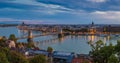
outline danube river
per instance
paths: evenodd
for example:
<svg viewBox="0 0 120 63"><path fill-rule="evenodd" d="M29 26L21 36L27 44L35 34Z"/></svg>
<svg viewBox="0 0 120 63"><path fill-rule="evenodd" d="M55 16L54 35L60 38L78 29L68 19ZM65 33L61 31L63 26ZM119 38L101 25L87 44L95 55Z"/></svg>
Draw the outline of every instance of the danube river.
<svg viewBox="0 0 120 63"><path fill-rule="evenodd" d="M62 51L69 52L73 52L81 54L88 54L91 49L89 45L86 43L89 41L97 42L95 41L100 40L101 40L108 44L111 42L111 43L116 44L120 37L118 36L113 35L109 36L93 36L95 35L91 36L87 36L73 35L66 36L62 38L57 38L57 36L53 35L50 35L46 36L42 36L33 38L34 44L35 42L35 46L39 47L40 49L44 49L46 50L48 46L52 47L55 51ZM15 27L0 27L0 36L4 36L9 37L10 34L15 34L17 38L18 37L27 36L27 31L25 30L23 31L19 30ZM17 42L27 42L27 39L19 39L21 40L17 40ZM36 34L41 34L41 32L35 31L32 32L34 36Z"/></svg>

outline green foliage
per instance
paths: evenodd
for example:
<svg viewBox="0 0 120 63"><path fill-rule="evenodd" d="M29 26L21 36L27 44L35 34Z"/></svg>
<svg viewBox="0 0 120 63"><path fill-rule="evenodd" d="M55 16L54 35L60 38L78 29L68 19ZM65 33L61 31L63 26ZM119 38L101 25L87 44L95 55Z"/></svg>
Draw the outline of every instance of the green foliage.
<svg viewBox="0 0 120 63"><path fill-rule="evenodd" d="M3 52L7 54L8 52L9 54L9 49L6 47L0 47L0 52Z"/></svg>
<svg viewBox="0 0 120 63"><path fill-rule="evenodd" d="M91 45L92 49L93 50L89 53L90 55L90 57L91 55L95 63L97 62L98 63L108 63L108 61L109 57L113 54L115 54L114 50L114 46L110 43L109 45L106 45L100 40L98 41L97 42L93 44L89 43Z"/></svg>
<svg viewBox="0 0 120 63"><path fill-rule="evenodd" d="M88 32L88 28L82 28L77 30L76 30L64 29L62 30L65 32Z"/></svg>
<svg viewBox="0 0 120 63"><path fill-rule="evenodd" d="M0 46L2 47L6 47L6 38L4 36L1 40L0 38Z"/></svg>
<svg viewBox="0 0 120 63"><path fill-rule="evenodd" d="M14 51L10 51L8 48L5 47L0 47L0 60L3 60L3 59L1 59L1 58L5 58L4 60L5 60L5 62L0 62L0 63L5 63L7 61L7 63L28 63L28 60L23 55L17 52ZM6 60L7 59L7 60Z"/></svg>
<svg viewBox="0 0 120 63"><path fill-rule="evenodd" d="M106 32L107 31L107 27L105 25L103 28L103 32Z"/></svg>
<svg viewBox="0 0 120 63"><path fill-rule="evenodd" d="M12 63L28 63L28 61L24 56L19 53L14 51L10 51L8 57L9 62Z"/></svg>
<svg viewBox="0 0 120 63"><path fill-rule="evenodd" d="M61 29L65 32L73 32L75 30L65 29Z"/></svg>
<svg viewBox="0 0 120 63"><path fill-rule="evenodd" d="M120 40L118 40L116 45L115 46L115 51L116 55L120 58ZM119 60L120 62L120 59Z"/></svg>
<svg viewBox="0 0 120 63"><path fill-rule="evenodd" d="M90 63L86 60L85 60L81 63Z"/></svg>
<svg viewBox="0 0 120 63"><path fill-rule="evenodd" d="M82 32L88 32L88 29L87 28L83 28L78 31Z"/></svg>
<svg viewBox="0 0 120 63"><path fill-rule="evenodd" d="M47 50L47 52L52 53L53 50L52 47L48 47Z"/></svg>
<svg viewBox="0 0 120 63"><path fill-rule="evenodd" d="M27 48L35 47L34 44L34 42L28 42L27 44Z"/></svg>
<svg viewBox="0 0 120 63"><path fill-rule="evenodd" d="M0 52L0 63L9 63L5 54L6 53Z"/></svg>
<svg viewBox="0 0 120 63"><path fill-rule="evenodd" d="M84 32L82 33L87 32L88 32L88 29L86 28L80 28L82 29L74 30L76 32Z"/></svg>
<svg viewBox="0 0 120 63"><path fill-rule="evenodd" d="M115 51L119 56L120 54L120 40L118 40L116 45L115 46Z"/></svg>
<svg viewBox="0 0 120 63"><path fill-rule="evenodd" d="M115 57L115 55L111 55L108 59L108 63L119 63L118 58Z"/></svg>
<svg viewBox="0 0 120 63"><path fill-rule="evenodd" d="M38 55L36 56L35 56L29 60L29 63L47 63L47 61L44 55Z"/></svg>
<svg viewBox="0 0 120 63"><path fill-rule="evenodd" d="M14 34L12 34L9 36L9 40L12 40L16 42L17 40Z"/></svg>

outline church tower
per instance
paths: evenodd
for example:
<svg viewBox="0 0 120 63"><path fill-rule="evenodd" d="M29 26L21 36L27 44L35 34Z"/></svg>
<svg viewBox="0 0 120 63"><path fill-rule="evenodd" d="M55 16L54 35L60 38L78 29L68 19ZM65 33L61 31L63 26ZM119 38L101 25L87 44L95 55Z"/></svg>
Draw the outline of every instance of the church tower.
<svg viewBox="0 0 120 63"><path fill-rule="evenodd" d="M94 27L94 23L93 20L91 26Z"/></svg>
<svg viewBox="0 0 120 63"><path fill-rule="evenodd" d="M92 23L89 28L89 34L90 34L94 35L96 32L96 30L93 20Z"/></svg>

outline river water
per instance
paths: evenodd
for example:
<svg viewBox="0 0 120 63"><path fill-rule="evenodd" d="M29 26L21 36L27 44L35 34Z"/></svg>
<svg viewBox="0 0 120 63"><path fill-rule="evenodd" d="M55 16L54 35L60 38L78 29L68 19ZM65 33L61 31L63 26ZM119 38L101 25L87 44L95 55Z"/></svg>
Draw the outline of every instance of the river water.
<svg viewBox="0 0 120 63"><path fill-rule="evenodd" d="M88 41L92 41L95 42L99 40L101 40L105 43L109 44L110 42L114 44L116 44L120 37L118 36L105 36L107 37L101 36L93 36L95 35L91 36L87 36L73 35L66 36L61 38L57 38L57 36L53 35L55 36L51 35L47 35L49 36L42 36L33 38L33 40L36 46L40 48L40 49L44 49L46 50L48 46L52 47L55 51L62 51L69 52L73 52L81 54L88 54L91 49L89 45L87 43ZM10 34L15 34L16 38L17 37L27 36L27 32L26 30L22 31L18 29L15 27L0 27L0 36L4 36L9 37ZM27 39L19 39L21 40L17 40L17 42L27 42ZM41 32L35 31L31 32L34 34L32 35L37 34L41 34Z"/></svg>

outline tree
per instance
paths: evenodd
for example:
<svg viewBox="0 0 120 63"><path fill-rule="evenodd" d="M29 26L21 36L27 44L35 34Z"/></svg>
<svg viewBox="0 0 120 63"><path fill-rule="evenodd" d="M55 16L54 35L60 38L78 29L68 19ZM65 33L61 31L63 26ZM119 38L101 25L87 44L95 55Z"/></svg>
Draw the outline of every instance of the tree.
<svg viewBox="0 0 120 63"><path fill-rule="evenodd" d="M116 45L115 46L115 52L119 59L120 62L120 40L118 40Z"/></svg>
<svg viewBox="0 0 120 63"><path fill-rule="evenodd" d="M120 54L120 40L118 40L116 45L115 46L115 51L119 56Z"/></svg>
<svg viewBox="0 0 120 63"><path fill-rule="evenodd" d="M79 30L83 33L86 32L88 32L88 29L87 28L83 28Z"/></svg>
<svg viewBox="0 0 120 63"><path fill-rule="evenodd" d="M27 44L27 48L30 48L35 47L34 44L34 42L28 42Z"/></svg>
<svg viewBox="0 0 120 63"><path fill-rule="evenodd" d="M9 63L5 54L6 53L0 52L0 63Z"/></svg>
<svg viewBox="0 0 120 63"><path fill-rule="evenodd" d="M0 38L0 46L2 47L6 47L6 39L7 41L6 37L3 36L1 40Z"/></svg>
<svg viewBox="0 0 120 63"><path fill-rule="evenodd" d="M117 56L116 58L115 55L112 54L108 59L108 63L119 63Z"/></svg>
<svg viewBox="0 0 120 63"><path fill-rule="evenodd" d="M15 43L17 40L14 34L12 34L9 36L9 40L13 40Z"/></svg>
<svg viewBox="0 0 120 63"><path fill-rule="evenodd" d="M0 52L2 52L6 54L8 54L9 53L9 49L6 47L0 47Z"/></svg>
<svg viewBox="0 0 120 63"><path fill-rule="evenodd" d="M48 47L47 50L47 52L52 53L53 50L52 47Z"/></svg>
<svg viewBox="0 0 120 63"><path fill-rule="evenodd" d="M89 53L91 57L92 57L95 63L108 63L108 60L112 54L115 54L114 47L111 43L107 45L102 42L100 39L99 41L98 41L95 43L94 44L90 43L89 43L92 49L93 50L89 52L91 53Z"/></svg>
<svg viewBox="0 0 120 63"><path fill-rule="evenodd" d="M11 63L28 63L28 61L24 56L19 53L15 51L10 51L8 57L8 61Z"/></svg>
<svg viewBox="0 0 120 63"><path fill-rule="evenodd" d="M47 63L47 61L44 55L36 55L38 56L34 56L34 57L29 59L29 63Z"/></svg>

